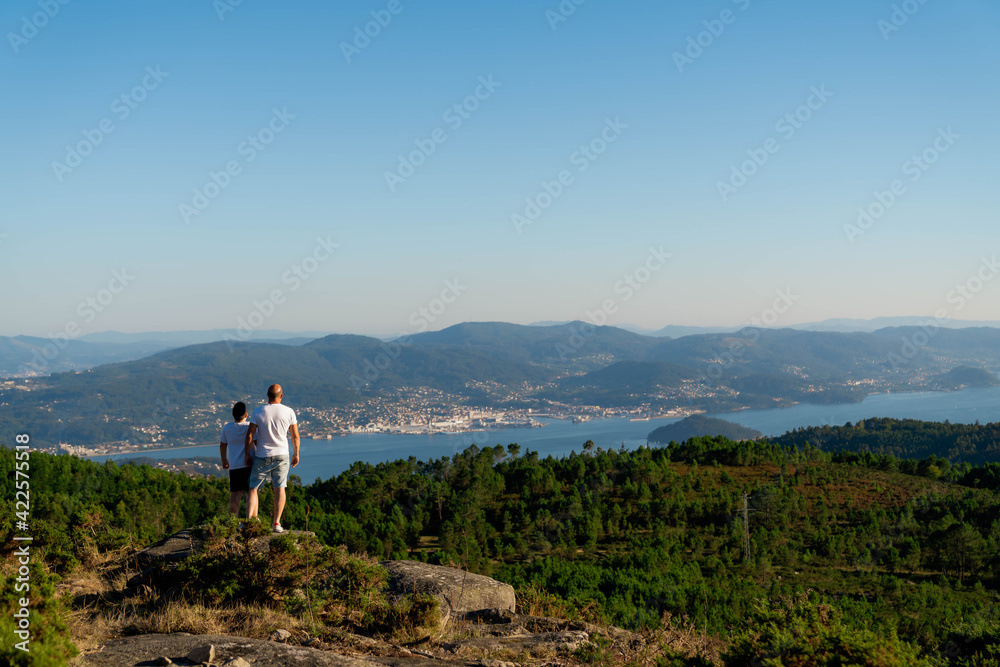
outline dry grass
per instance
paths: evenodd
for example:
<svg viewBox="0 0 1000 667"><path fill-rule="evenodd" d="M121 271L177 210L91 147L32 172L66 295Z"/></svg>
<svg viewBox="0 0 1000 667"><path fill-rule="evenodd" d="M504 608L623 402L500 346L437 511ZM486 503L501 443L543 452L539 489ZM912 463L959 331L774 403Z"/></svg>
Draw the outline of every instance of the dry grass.
<svg viewBox="0 0 1000 667"><path fill-rule="evenodd" d="M177 600L164 601L149 588L127 590L126 585L130 575L128 556L132 551L127 548L93 556L59 584L59 593L69 596L71 609L66 619L72 642L82 651L95 649L109 640L133 634L187 632L194 634L229 634L257 638L267 638L274 629L283 628L294 631L302 627L299 620L281 610L259 605L235 605L213 608Z"/></svg>
<svg viewBox="0 0 1000 667"><path fill-rule="evenodd" d="M113 602L109 600L85 605L73 610L67 621L73 642L82 650L96 648L107 641L124 636L138 634L187 632L193 634L228 634L246 637L266 639L275 629L282 628L292 631L301 629L301 621L281 610L255 605L237 605L213 608L177 600L161 602L142 596L134 596Z"/></svg>
<svg viewBox="0 0 1000 667"><path fill-rule="evenodd" d="M533 584L518 590L517 595L517 612L524 615L586 621L590 623L598 624L602 622L600 611L595 601L589 601L581 607L575 607L557 596L546 591L537 585Z"/></svg>
<svg viewBox="0 0 1000 667"><path fill-rule="evenodd" d="M648 641L662 653L664 649L678 653L688 658L701 656L716 664L721 664L720 654L728 646L716 637L710 636L698 631L694 622L686 616L679 619L666 612L663 616L660 628L650 631Z"/></svg>
<svg viewBox="0 0 1000 667"><path fill-rule="evenodd" d="M292 631L299 629L299 621L283 611L267 607L244 605L237 605L225 608L212 608L176 601L170 601L161 608L140 619L129 628L139 633L157 633L188 632L194 634L230 634L253 638L267 638L275 629L282 628Z"/></svg>

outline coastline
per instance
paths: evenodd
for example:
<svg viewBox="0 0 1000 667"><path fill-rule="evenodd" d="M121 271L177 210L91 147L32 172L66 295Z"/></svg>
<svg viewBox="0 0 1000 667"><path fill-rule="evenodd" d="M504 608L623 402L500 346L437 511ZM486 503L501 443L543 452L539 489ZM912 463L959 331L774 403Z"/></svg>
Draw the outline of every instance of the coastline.
<svg viewBox="0 0 1000 667"><path fill-rule="evenodd" d="M541 428L547 425L543 423L538 423L530 426L522 425L498 428L490 428L486 427L456 431L439 431L435 430L417 431L388 430L367 432L363 431L351 432L339 432L328 437L324 435L313 437L302 435L300 439L318 442L324 442L340 437L360 435L377 435L400 436L427 435L460 435L468 433L483 433L506 430L510 428ZM111 453L96 453L79 456L81 458L86 458L135 455L168 451L174 451L186 449L196 449L213 446L211 443L207 445L189 445L143 449L132 451L122 451Z"/></svg>
<svg viewBox="0 0 1000 667"><path fill-rule="evenodd" d="M191 449L200 448L213 445L186 445L182 446L165 447L154 449L147 449L137 450L133 452L127 451L111 453L98 453L81 456L78 458L88 458L108 456L116 456L132 454L138 454L167 451L173 451L185 449Z"/></svg>
<svg viewBox="0 0 1000 667"><path fill-rule="evenodd" d="M770 412L774 415L791 410L813 409L822 412L817 423L835 423L837 418L831 419L833 413L860 405L870 400L885 397L953 396L964 391L1000 390L1000 384L992 387L963 387L956 390L945 390L922 387L903 391L899 389L868 393L847 402L835 403L813 403L794 401L785 404L767 408L744 406L718 412L703 410L685 411L672 417L662 413L648 418L636 418L625 415L617 415L613 417L594 417L581 423L582 425L607 420L619 420L637 425L644 422L653 422L668 419L679 419L692 414L702 414L739 423L740 419L753 415ZM543 422L531 426L523 425L496 428L480 427L459 431L408 431L395 428L389 430L365 432L347 432L331 433L329 437L324 433L311 437L303 435L303 440L311 440L315 442L331 442L347 436L389 437L398 436L453 436L467 434L485 434L525 428L540 429L548 425ZM78 456L89 459L100 457L140 457L148 454L154 457L159 453L214 446L210 444L161 447L109 453L89 453ZM549 413L532 416L558 423L573 422L575 415L558 415ZM842 419L853 421L860 417L855 416Z"/></svg>

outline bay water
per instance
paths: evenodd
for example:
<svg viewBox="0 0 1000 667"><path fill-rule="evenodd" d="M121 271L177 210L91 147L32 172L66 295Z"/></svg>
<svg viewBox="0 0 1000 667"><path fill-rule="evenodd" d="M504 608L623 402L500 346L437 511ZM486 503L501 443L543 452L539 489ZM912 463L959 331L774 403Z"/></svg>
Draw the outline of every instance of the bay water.
<svg viewBox="0 0 1000 667"><path fill-rule="evenodd" d="M414 456L421 461L455 455L474 443L481 447L518 443L522 454L530 450L541 455L558 457L581 451L584 442L591 439L599 447L633 449L647 444L647 435L658 427L679 421L678 418L634 421L624 418L608 418L576 423L570 420L544 419L542 428L522 428L455 434L353 434L320 440L302 439L301 462L294 471L306 483L335 476L347 469L356 461L376 463ZM786 408L741 411L708 415L744 425L770 435L779 435L799 427L837 425L872 417L910 418L931 421L950 421L956 423L984 423L1000 421L1000 386L947 392L894 393L873 395L858 403L830 405L799 404ZM131 459L139 456L157 459L189 459L193 457L219 457L219 446L217 442L200 446L91 457L95 461Z"/></svg>

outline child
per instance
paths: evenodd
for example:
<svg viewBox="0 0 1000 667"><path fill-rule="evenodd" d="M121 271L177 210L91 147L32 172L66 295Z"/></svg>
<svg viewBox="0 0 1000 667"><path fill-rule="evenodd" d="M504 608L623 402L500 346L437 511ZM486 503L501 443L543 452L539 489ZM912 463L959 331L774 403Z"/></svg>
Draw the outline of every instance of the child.
<svg viewBox="0 0 1000 667"><path fill-rule="evenodd" d="M251 468L245 463L245 440L249 422L247 421L248 413L245 403L237 401L232 408L233 422L228 423L224 426L220 440L220 452L224 469L229 470L230 488L230 493L229 509L232 514L238 515L243 493L249 491L249 480Z"/></svg>

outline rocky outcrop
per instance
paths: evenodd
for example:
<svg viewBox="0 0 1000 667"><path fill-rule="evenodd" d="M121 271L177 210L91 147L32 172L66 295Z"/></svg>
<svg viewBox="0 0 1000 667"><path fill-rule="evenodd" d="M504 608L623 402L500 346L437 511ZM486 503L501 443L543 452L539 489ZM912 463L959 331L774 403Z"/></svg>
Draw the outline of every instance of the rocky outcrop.
<svg viewBox="0 0 1000 667"><path fill-rule="evenodd" d="M164 565L177 563L192 555L200 553L204 544L203 529L199 527L185 529L158 542L138 552L135 556L138 567L145 568L158 564ZM271 540L280 534L268 533L250 540L250 548L260 553L267 553ZM279 535L290 536L296 540L304 536L315 537L315 533L308 531L285 531Z"/></svg>
<svg viewBox="0 0 1000 667"><path fill-rule="evenodd" d="M126 585L128 589L157 586L164 578L164 574L169 572L185 559L201 552L205 542L202 526L185 529L167 537L135 554L132 573ZM272 539L280 534L268 533L250 540L250 549L258 553L267 553ZM285 531L282 535L290 536L297 541L302 537L315 537L315 533L308 531Z"/></svg>
<svg viewBox="0 0 1000 667"><path fill-rule="evenodd" d="M446 618L452 615L491 609L515 612L515 595L513 587L485 576L473 574L453 568L428 564L416 561L381 561L389 573L389 596L400 597L415 593L429 594L440 600L442 616Z"/></svg>
<svg viewBox="0 0 1000 667"><path fill-rule="evenodd" d="M228 667L328 666L345 667L513 667L526 661L531 664L563 664L567 654L583 647L594 633L613 639L632 638L632 634L614 627L598 627L579 621L520 615L504 610L487 610L456 617L455 639L437 640L429 639L418 648L412 645L407 648L378 639L344 633L338 645L331 645L314 638L306 642L309 646L299 645L300 639L284 644L289 638L270 641L223 635L192 635L184 633L139 635L111 641L98 650L84 654L78 662L84 667L109 667L151 665L170 665L187 666L205 664Z"/></svg>
<svg viewBox="0 0 1000 667"><path fill-rule="evenodd" d="M413 667L472 665L499 667L528 658L560 661L585 645L596 628L585 623L516 615L514 589L506 583L457 569L414 561L382 561L388 575L386 595L393 600L416 594L431 595L441 603L438 630L405 647L380 639L340 632L316 637L279 628L270 634L271 641L222 635L157 634L120 638L80 657L79 664L100 667L115 665L227 665L231 667L248 667L295 664L304 667L313 665ZM131 565L142 570L130 580L128 587L147 587L166 598L174 593L177 585L170 573L187 557L200 553L206 543L202 531L196 528L179 532L132 556ZM253 539L251 548L264 554L269 550L272 534ZM291 532L292 538L313 533Z"/></svg>
<svg viewBox="0 0 1000 667"><path fill-rule="evenodd" d="M239 665L238 658L255 667L285 667L290 664L299 667L373 667L377 664L365 659L348 657L307 647L225 635L195 635L176 633L155 635L139 635L116 640L104 645L100 650L82 656L83 665L98 667L116 667L161 664L192 665L202 664L205 657L210 656L213 664L222 665L228 664ZM156 662L161 658L168 658L170 662Z"/></svg>
<svg viewBox="0 0 1000 667"><path fill-rule="evenodd" d="M167 564L178 563L190 556L200 552L204 542L199 528L188 528L166 538L138 552L135 556L137 565L141 568L147 568L155 564Z"/></svg>

